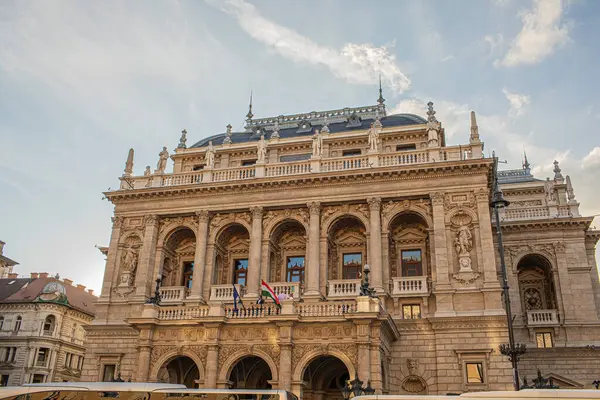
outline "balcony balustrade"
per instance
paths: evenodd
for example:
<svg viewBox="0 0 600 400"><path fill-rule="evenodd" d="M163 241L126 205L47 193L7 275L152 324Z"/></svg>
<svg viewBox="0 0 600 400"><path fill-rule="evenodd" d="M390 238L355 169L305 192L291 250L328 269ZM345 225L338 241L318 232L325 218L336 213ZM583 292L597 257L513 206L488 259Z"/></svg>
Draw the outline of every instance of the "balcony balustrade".
<svg viewBox="0 0 600 400"><path fill-rule="evenodd" d="M182 286L168 286L166 287L160 287L159 291L161 298L161 304L178 304L182 303L185 299L188 291L186 287Z"/></svg>
<svg viewBox="0 0 600 400"><path fill-rule="evenodd" d="M274 291L276 295L285 294L289 297L298 298L300 297L300 283L280 282L268 283Z"/></svg>
<svg viewBox="0 0 600 400"><path fill-rule="evenodd" d="M186 306L180 307L160 307L158 311L158 320L186 320L199 318L203 317L207 317L209 314L209 307L203 306L190 307Z"/></svg>
<svg viewBox="0 0 600 400"><path fill-rule="evenodd" d="M404 151L371 155L365 155L341 157L334 157L293 162L266 163L268 164L237 167L206 169L199 171L175 173L166 173L146 176L128 177L123 177L120 189L124 190L204 184L245 180L258 178L303 175L317 173L326 173L370 168L424 164L442 161L458 161L472 158L471 146L452 146L440 149L439 161L435 157L431 157L427 151Z"/></svg>
<svg viewBox="0 0 600 400"><path fill-rule="evenodd" d="M361 279L354 279L352 280L330 280L328 283L328 298L338 299L349 298L347 299L358 297L360 292Z"/></svg>
<svg viewBox="0 0 600 400"><path fill-rule="evenodd" d="M419 276L415 277L396 277L392 278L392 296L402 297L421 296L426 295L429 293L427 280L427 276Z"/></svg>
<svg viewBox="0 0 600 400"><path fill-rule="evenodd" d="M347 301L343 302L337 301L332 302L310 303L302 303L297 305L297 310L298 314L304 317L338 316L357 312L357 304L353 301Z"/></svg>
<svg viewBox="0 0 600 400"><path fill-rule="evenodd" d="M212 285L211 289L210 298L211 301L233 302L233 292L234 294L233 287L235 285L229 284L223 285ZM244 296L244 286L237 284L235 286L237 291L240 296Z"/></svg>
<svg viewBox="0 0 600 400"><path fill-rule="evenodd" d="M527 311L527 322L528 326L550 326L559 324L558 314L557 310L533 310Z"/></svg>

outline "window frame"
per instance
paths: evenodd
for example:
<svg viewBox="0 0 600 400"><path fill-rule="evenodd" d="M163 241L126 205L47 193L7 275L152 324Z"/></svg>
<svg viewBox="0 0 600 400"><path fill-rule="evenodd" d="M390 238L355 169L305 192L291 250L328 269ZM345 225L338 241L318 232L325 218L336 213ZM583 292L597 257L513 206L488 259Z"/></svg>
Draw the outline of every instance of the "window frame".
<svg viewBox="0 0 600 400"><path fill-rule="evenodd" d="M194 260L190 260L186 261L182 261L182 285L186 288L191 290L191 285L193 285L193 277L195 265L194 264ZM188 271L187 267L190 266L191 264L191 266Z"/></svg>
<svg viewBox="0 0 600 400"><path fill-rule="evenodd" d="M494 349L488 348L490 349L455 349L454 351L457 355L458 361L458 365L460 369L462 378L462 387L463 391L478 391L489 390L489 377L488 375L490 359L490 355ZM482 374L483 382L481 383L468 382L467 369L467 364L472 364L474 363L481 363L482 367Z"/></svg>
<svg viewBox="0 0 600 400"><path fill-rule="evenodd" d="M415 151L417 150L417 146L416 143L408 143L404 144L397 144L395 148L395 151L398 152L411 151Z"/></svg>
<svg viewBox="0 0 600 400"><path fill-rule="evenodd" d="M401 277L420 277L424 276L423 254L425 254L421 248L407 248L405 249L400 249L400 259L399 257L400 265L400 273ZM417 250L420 254L420 259L419 264L417 269L416 267L416 275L405 274L405 267L403 253L406 252L417 252Z"/></svg>
<svg viewBox="0 0 600 400"><path fill-rule="evenodd" d="M304 284L305 274L306 268L305 270L306 260L305 255L290 255L286 256L286 270L285 277L287 283L295 283ZM302 258L303 260L302 266L300 267L296 265L292 267L289 266L291 258ZM299 271L300 281L294 281L290 280L290 273L294 274L294 271Z"/></svg>
<svg viewBox="0 0 600 400"><path fill-rule="evenodd" d="M364 265L363 261L364 259L364 255L362 251L351 251L347 252L342 252L341 257L341 280L353 280L360 279L363 271ZM355 264L346 266L344 259L346 255L360 255L360 264ZM353 278L347 277L346 270L349 268L357 268L357 277Z"/></svg>
<svg viewBox="0 0 600 400"><path fill-rule="evenodd" d="M543 349L553 348L554 346L554 340L553 333L550 331L536 331L535 334L535 338L536 348ZM540 335L542 336L543 346L539 346L538 337ZM546 346L546 337L549 337L550 342L550 346Z"/></svg>
<svg viewBox="0 0 600 400"><path fill-rule="evenodd" d="M422 319L422 305L419 303L406 303L401 305L401 309L402 319L405 320L415 320ZM415 315L414 314L414 310L417 306L418 307L419 317L417 318L412 317L410 318L405 318L405 314L404 309L406 307L410 307L411 309L411 316Z"/></svg>
<svg viewBox="0 0 600 400"><path fill-rule="evenodd" d="M232 266L233 274L233 279L232 283L234 284L238 284L242 286L247 286L248 272L249 262L249 258L237 258L233 260L233 268ZM246 261L246 267L242 269L236 269L236 263L239 261ZM239 277L241 274L243 270L243 276L244 282L243 284L239 283Z"/></svg>
<svg viewBox="0 0 600 400"><path fill-rule="evenodd" d="M13 331L14 332L18 332L21 330L22 326L23 319L22 316L18 315L16 319L14 324Z"/></svg>

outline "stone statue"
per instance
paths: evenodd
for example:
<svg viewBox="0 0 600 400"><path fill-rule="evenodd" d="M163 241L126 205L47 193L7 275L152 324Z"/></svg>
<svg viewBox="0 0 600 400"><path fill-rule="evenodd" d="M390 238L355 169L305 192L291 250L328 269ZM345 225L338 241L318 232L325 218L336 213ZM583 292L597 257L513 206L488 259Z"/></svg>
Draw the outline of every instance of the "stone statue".
<svg viewBox="0 0 600 400"><path fill-rule="evenodd" d="M315 131L315 132L312 138L313 140L313 151L312 156L315 157L321 157L322 153L322 137L319 131Z"/></svg>
<svg viewBox="0 0 600 400"><path fill-rule="evenodd" d="M136 268L137 268L138 258L137 252L133 248L129 247L124 250L124 253L121 258L121 270L119 286L131 286L133 278Z"/></svg>
<svg viewBox="0 0 600 400"><path fill-rule="evenodd" d="M161 152L159 154L159 160L157 164L157 168L156 172L160 173L164 173L165 170L167 165L167 161L169 157L169 155L166 145Z"/></svg>
<svg viewBox="0 0 600 400"><path fill-rule="evenodd" d="M144 176L148 176L151 175L151 170L150 166L146 166L144 173Z"/></svg>
<svg viewBox="0 0 600 400"><path fill-rule="evenodd" d="M206 166L209 168L213 168L214 166L215 153L212 141L209 141L207 149L205 154L205 158Z"/></svg>
<svg viewBox="0 0 600 400"><path fill-rule="evenodd" d="M128 153L126 164L124 171L124 176L129 176L133 173L134 157L134 150L135 149L131 148Z"/></svg>
<svg viewBox="0 0 600 400"><path fill-rule="evenodd" d="M469 229L466 225L461 225L458 230L456 238L455 239L454 244L458 255L468 255L472 247L472 235Z"/></svg>
<svg viewBox="0 0 600 400"><path fill-rule="evenodd" d="M547 203L548 203L552 202L556 200L553 182L552 182L548 177L544 183L544 187L546 199Z"/></svg>
<svg viewBox="0 0 600 400"><path fill-rule="evenodd" d="M258 143L258 157L257 162L261 162L264 163L266 159L267 153L267 148L264 136L262 134Z"/></svg>
<svg viewBox="0 0 600 400"><path fill-rule="evenodd" d="M378 131L372 123L368 138L369 150L371 152L377 152L379 149L379 142L380 140Z"/></svg>
<svg viewBox="0 0 600 400"><path fill-rule="evenodd" d="M407 365L409 373L409 375L417 375L418 360L414 358L408 358L407 361Z"/></svg>

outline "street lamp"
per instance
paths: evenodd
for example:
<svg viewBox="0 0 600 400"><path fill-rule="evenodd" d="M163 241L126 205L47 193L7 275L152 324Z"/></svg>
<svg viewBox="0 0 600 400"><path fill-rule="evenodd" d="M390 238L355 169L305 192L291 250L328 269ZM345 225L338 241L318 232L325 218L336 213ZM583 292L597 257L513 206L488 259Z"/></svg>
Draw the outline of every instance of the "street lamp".
<svg viewBox="0 0 600 400"><path fill-rule="evenodd" d="M505 343L500 346L500 353L508 357L512 364L514 388L517 392L520 388L520 384L518 372L518 365L519 357L526 352L526 345L521 343L515 344L512 315L510 302L509 289L506 268L502 235L499 212L500 208L506 207L511 203L505 199L498 183L498 160L493 153L494 165L493 164L494 189L493 196L489 206L494 209L497 238L503 284L503 294L507 319L509 342L508 347Z"/></svg>
<svg viewBox="0 0 600 400"><path fill-rule="evenodd" d="M525 389L559 389L559 386L554 385L552 377L547 378L543 378L540 370L538 368L537 373L537 378L533 379L533 384L529 386L525 377L524 382L522 388Z"/></svg>
<svg viewBox="0 0 600 400"><path fill-rule="evenodd" d="M347 381L343 388L341 390L344 399L346 400L350 399L350 396L356 397L362 395L362 394L367 395L371 395L375 393L375 389L371 387L370 379L367 383L367 387L362 388L363 382L356 377L351 381Z"/></svg>
<svg viewBox="0 0 600 400"><path fill-rule="evenodd" d="M365 264L363 269L364 273L364 279L361 284L360 289L360 294L361 296L365 296L374 297L374 289L369 287L369 280L368 276L370 272L370 266L367 264Z"/></svg>
<svg viewBox="0 0 600 400"><path fill-rule="evenodd" d="M149 304L151 304L160 305L161 297L159 289L160 287L161 282L161 278L158 278L155 280L156 284L154 296L149 298L147 302Z"/></svg>

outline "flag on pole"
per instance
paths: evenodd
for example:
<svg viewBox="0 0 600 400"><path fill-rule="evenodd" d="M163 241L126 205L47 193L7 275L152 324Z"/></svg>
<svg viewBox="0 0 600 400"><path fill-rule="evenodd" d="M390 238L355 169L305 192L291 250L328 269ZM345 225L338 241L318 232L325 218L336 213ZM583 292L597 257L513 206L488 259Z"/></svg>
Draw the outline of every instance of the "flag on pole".
<svg viewBox="0 0 600 400"><path fill-rule="evenodd" d="M262 296L264 296L268 298L271 298L275 304L279 307L281 307L280 301L272 288L263 280L261 280L261 288Z"/></svg>
<svg viewBox="0 0 600 400"><path fill-rule="evenodd" d="M235 285L234 283L233 285L233 294L234 306L234 310L237 311L237 306L238 300L241 305L243 309L245 309L244 305L239 294Z"/></svg>

